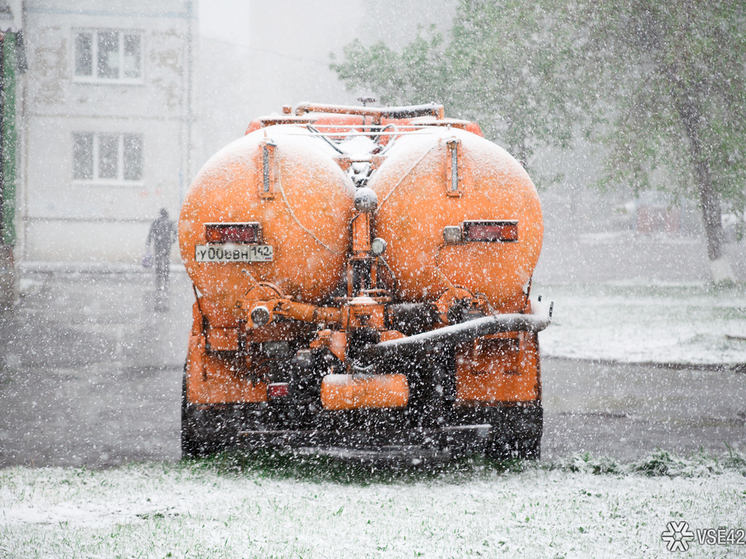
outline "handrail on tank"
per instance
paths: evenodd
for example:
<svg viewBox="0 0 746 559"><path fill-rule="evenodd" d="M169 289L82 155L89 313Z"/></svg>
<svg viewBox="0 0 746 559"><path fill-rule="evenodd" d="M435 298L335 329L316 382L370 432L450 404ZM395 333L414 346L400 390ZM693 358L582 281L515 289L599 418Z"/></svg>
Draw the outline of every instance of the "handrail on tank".
<svg viewBox="0 0 746 559"><path fill-rule="evenodd" d="M343 114L374 117L378 124L382 118L392 118L397 119L408 118L412 118L424 116L432 116L438 119L444 119L444 106L432 103L420 105L397 107L385 107L381 108L322 104L305 102L296 106L295 111L296 116L302 116L307 113L320 113Z"/></svg>

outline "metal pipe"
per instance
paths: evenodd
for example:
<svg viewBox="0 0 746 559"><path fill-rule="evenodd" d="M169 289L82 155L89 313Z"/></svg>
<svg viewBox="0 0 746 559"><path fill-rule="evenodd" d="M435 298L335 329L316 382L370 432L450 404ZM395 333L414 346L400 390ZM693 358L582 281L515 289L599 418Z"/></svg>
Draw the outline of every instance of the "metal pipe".
<svg viewBox="0 0 746 559"><path fill-rule="evenodd" d="M379 343L364 350L363 355L369 359L400 356L438 350L446 346L452 346L459 343L471 341L477 338L497 333L522 331L531 332L538 332L546 328L551 323L551 315L549 310L543 306L536 305L538 312L531 314L495 314L411 336Z"/></svg>

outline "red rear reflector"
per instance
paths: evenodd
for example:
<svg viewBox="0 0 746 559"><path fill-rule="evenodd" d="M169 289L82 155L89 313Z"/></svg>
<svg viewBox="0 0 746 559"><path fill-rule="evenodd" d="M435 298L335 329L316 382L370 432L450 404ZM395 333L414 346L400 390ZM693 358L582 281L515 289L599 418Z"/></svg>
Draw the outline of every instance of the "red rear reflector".
<svg viewBox="0 0 746 559"><path fill-rule="evenodd" d="M289 383L273 383L268 385L268 396L270 399L275 398L283 398L289 396Z"/></svg>
<svg viewBox="0 0 746 559"><path fill-rule="evenodd" d="M260 224L256 222L248 223L205 223L205 234L206 242L211 243L260 243Z"/></svg>
<svg viewBox="0 0 746 559"><path fill-rule="evenodd" d="M489 242L518 242L518 220L486 221L479 221L465 221L463 224L463 241Z"/></svg>

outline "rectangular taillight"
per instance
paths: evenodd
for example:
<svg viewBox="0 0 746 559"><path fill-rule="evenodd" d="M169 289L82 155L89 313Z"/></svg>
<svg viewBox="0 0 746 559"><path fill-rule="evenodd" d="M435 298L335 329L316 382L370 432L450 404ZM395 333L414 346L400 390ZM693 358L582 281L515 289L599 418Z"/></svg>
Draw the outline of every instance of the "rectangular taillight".
<svg viewBox="0 0 746 559"><path fill-rule="evenodd" d="M255 244L261 242L261 228L259 222L248 222L244 223L205 223L205 237L207 243L238 243Z"/></svg>
<svg viewBox="0 0 746 559"><path fill-rule="evenodd" d="M275 383L272 383L267 386L267 394L270 399L281 398L286 398L290 395L289 383L285 382L279 382Z"/></svg>
<svg viewBox="0 0 746 559"><path fill-rule="evenodd" d="M518 242L518 220L501 220L497 221L477 220L472 221L463 221L463 241L468 242Z"/></svg>

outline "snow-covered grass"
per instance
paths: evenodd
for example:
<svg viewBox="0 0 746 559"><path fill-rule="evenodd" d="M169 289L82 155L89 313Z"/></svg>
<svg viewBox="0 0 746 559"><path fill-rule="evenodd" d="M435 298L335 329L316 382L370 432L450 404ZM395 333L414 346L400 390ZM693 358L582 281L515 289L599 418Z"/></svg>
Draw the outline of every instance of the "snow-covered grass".
<svg viewBox="0 0 746 559"><path fill-rule="evenodd" d="M670 557L661 536L669 521L687 521L691 530L724 526L733 528L746 527L746 459L734 453L720 458L702 455L682 459L659 452L639 462L624 465L579 454L557 462L497 464L478 461L462 461L435 472L372 472L336 467L322 460L286 468L290 462L275 458L247 459L228 457L193 463L132 465L112 470L10 468L0 471L0 556L12 558L101 557L203 557L217 558L284 557L323 558L346 557ZM746 546L707 546L693 541L688 552L676 556L703 557L746 554Z"/></svg>
<svg viewBox="0 0 746 559"><path fill-rule="evenodd" d="M666 284L617 283L594 285L535 285L532 291L554 302L554 322L540 337L543 354L549 356L636 362L721 365L746 363L746 284L718 287L701 284Z"/></svg>

